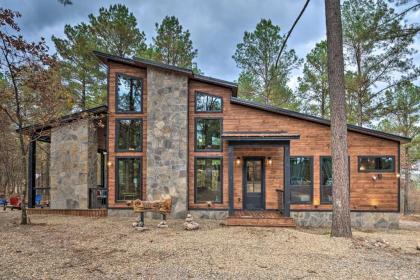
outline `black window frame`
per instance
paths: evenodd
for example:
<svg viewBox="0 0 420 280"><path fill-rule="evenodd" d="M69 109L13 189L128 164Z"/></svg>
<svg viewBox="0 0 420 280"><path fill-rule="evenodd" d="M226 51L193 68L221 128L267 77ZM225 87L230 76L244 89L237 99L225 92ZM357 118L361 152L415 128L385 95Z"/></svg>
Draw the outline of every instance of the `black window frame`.
<svg viewBox="0 0 420 280"><path fill-rule="evenodd" d="M118 169L119 165L118 164L118 160L123 159L135 159L140 161L140 197L136 198L142 200L143 198L143 157L141 156L116 156L114 161L115 165L115 201L116 203L120 202L124 202L127 200L120 200L119 197L119 174Z"/></svg>
<svg viewBox="0 0 420 280"><path fill-rule="evenodd" d="M143 150L143 139L144 135L143 130L144 129L143 122L143 118L135 117L136 118L124 117L119 117L115 119L115 139L114 143L115 147L114 147L115 152L142 152ZM140 148L138 149L133 150L127 149L122 149L118 148L118 142L120 134L119 130L120 126L119 120L140 120L141 128L140 134L141 132L140 139Z"/></svg>
<svg viewBox="0 0 420 280"><path fill-rule="evenodd" d="M123 73L116 73L115 76L115 113L118 114L143 114L143 104L144 86L144 80L143 78L130 75ZM142 87L140 97L140 111L131 111L133 110L122 111L118 109L119 102L118 81L119 77L124 77L130 79L140 80L141 82Z"/></svg>
<svg viewBox="0 0 420 280"><path fill-rule="evenodd" d="M217 95L211 94L201 91L195 91L194 102L194 109L195 113L223 113L224 104L223 99L222 97ZM197 99L198 95L206 95L211 97L218 98L221 100L221 107L220 111L207 111L209 110L203 111L198 111L197 108Z"/></svg>
<svg viewBox="0 0 420 280"><path fill-rule="evenodd" d="M305 185L295 185L291 184L291 182L292 176L289 179L290 192L294 190L301 190L305 189L309 187L310 189L310 200L306 202L293 202L291 192L290 195L290 204L301 205L311 205L313 204L314 186L314 157L312 156L302 156L298 155L300 156L290 156L289 159L289 164L290 168L291 169L291 160L297 158L308 158L310 161L310 166L311 184L307 186ZM290 174L291 175L291 170L290 170Z"/></svg>
<svg viewBox="0 0 420 280"><path fill-rule="evenodd" d="M332 204L332 200L331 202L325 201L322 200L322 187L327 185L322 185L322 159L325 158L330 158L332 162L332 156L320 156L320 160L319 164L320 170L320 177L319 175L320 183L320 204L330 205ZM348 166L349 184L349 196L350 194L351 178L351 174L350 172L351 168L350 163L351 165L350 156L348 156ZM333 185L331 185L331 190L332 192Z"/></svg>
<svg viewBox="0 0 420 280"><path fill-rule="evenodd" d="M223 152L223 142L222 138L223 128L223 118L221 117L211 117L199 116L201 117L196 117L194 121L194 151L197 152ZM220 120L220 149L198 149L197 144L197 122L200 120Z"/></svg>
<svg viewBox="0 0 420 280"><path fill-rule="evenodd" d="M395 156L391 155L362 155L357 157L357 168L359 173L394 173L395 171L396 166L395 161ZM376 168L376 158L380 158L382 157L387 157L392 158L392 169L381 170ZM362 170L360 169L361 165L361 162L362 158L375 158L375 169L370 169Z"/></svg>
<svg viewBox="0 0 420 280"><path fill-rule="evenodd" d="M221 196L220 202L218 202L212 201L212 204L223 204L224 199L223 194L223 156L195 156L194 159L194 204L200 204L207 203L207 201L198 201L197 198L197 160L206 159L219 159L220 161L220 198Z"/></svg>

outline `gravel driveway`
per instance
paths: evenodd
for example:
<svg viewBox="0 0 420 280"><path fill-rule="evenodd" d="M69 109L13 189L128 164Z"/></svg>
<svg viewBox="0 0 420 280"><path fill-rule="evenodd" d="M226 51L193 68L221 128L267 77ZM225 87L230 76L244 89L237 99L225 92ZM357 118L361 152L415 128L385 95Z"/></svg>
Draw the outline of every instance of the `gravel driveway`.
<svg viewBox="0 0 420 280"><path fill-rule="evenodd" d="M169 229L159 229L152 227L146 232L135 231L131 226L134 218L94 218L49 216L31 216L32 225L22 227L18 223L19 211L0 211L0 279L420 279L420 251L416 250L416 246L420 241L420 230L396 230L384 232L354 232L354 240L330 238L326 230L317 230L270 228L225 227L212 220L198 220L202 228L194 233L182 230L182 220L168 220ZM149 226L156 225L159 221L145 220Z"/></svg>

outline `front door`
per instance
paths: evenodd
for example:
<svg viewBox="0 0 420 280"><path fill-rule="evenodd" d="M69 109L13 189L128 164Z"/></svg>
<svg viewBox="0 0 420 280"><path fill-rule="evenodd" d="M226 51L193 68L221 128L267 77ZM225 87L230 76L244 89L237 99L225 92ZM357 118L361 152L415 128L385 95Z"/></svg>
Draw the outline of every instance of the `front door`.
<svg viewBox="0 0 420 280"><path fill-rule="evenodd" d="M265 190L264 189L264 162L263 158L244 158L244 181L243 179L244 187L243 185L244 192L244 209L249 210L261 210L265 208L264 195Z"/></svg>

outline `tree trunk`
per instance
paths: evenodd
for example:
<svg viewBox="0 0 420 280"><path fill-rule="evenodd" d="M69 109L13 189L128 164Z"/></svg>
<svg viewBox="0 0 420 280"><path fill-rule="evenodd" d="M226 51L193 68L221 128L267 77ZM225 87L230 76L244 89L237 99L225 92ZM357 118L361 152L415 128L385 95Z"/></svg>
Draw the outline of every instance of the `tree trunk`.
<svg viewBox="0 0 420 280"><path fill-rule="evenodd" d="M347 138L347 127L345 105L344 69L343 52L343 45L340 4L340 0L325 0L327 35L328 59L328 81L331 98L331 145L333 169L333 206L331 235L335 237L352 237L349 203L349 188L348 165Z"/></svg>

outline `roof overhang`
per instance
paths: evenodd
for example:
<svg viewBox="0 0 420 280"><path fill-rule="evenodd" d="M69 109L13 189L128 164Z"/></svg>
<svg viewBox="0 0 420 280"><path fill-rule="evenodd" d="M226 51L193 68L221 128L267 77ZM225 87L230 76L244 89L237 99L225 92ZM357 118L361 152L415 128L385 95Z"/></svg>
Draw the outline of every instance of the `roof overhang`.
<svg viewBox="0 0 420 280"><path fill-rule="evenodd" d="M251 143L274 143L288 141L298 139L301 137L297 134L291 134L283 131L281 132L223 132L222 139L231 143L240 142L240 143L244 142Z"/></svg>
<svg viewBox="0 0 420 280"><path fill-rule="evenodd" d="M141 68L149 68L147 67L157 68L161 70L168 71L180 74L185 75L190 79L223 87L228 88L232 90L233 96L237 96L238 85L235 83L202 75L196 74L190 69L178 67L146 59L134 57L135 58L126 58L105 53L94 51L94 55L103 63L107 65L111 62L115 62Z"/></svg>

